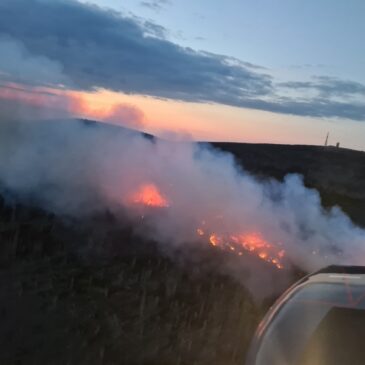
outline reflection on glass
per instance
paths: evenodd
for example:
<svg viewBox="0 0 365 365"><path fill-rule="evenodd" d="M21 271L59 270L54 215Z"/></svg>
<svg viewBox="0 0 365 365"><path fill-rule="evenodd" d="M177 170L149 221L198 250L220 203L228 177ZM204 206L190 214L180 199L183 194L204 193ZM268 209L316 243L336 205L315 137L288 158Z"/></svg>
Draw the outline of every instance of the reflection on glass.
<svg viewBox="0 0 365 365"><path fill-rule="evenodd" d="M318 275L315 280L310 280L291 291L279 304L274 314L263 325L262 336L253 364L262 365L365 365L365 288L363 275L356 277L342 277L337 281L335 275L327 276L328 280L323 280L324 275Z"/></svg>

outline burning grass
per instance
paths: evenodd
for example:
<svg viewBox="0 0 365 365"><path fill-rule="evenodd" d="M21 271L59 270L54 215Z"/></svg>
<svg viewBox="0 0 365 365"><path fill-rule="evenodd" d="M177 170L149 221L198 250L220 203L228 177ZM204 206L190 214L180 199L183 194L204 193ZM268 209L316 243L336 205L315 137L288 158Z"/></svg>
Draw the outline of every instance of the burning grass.
<svg viewBox="0 0 365 365"><path fill-rule="evenodd" d="M149 207L168 208L169 204L166 198L160 192L156 185L149 183L140 186L137 191L133 193L128 201L131 203L145 206Z"/></svg>
<svg viewBox="0 0 365 365"><path fill-rule="evenodd" d="M238 256L242 256L245 251L273 265L278 269L284 269L285 250L279 244L274 244L269 242L258 232L221 234L213 232L209 232L207 221L202 219L201 226L196 229L197 238L215 247L232 253ZM129 204L141 205L150 208L166 209L173 205L161 192L159 188L154 183L147 183L140 186L127 200Z"/></svg>
<svg viewBox="0 0 365 365"><path fill-rule="evenodd" d="M249 254L253 254L260 259L274 265L277 269L283 269L284 267L282 262L285 255L285 250L268 242L258 233L254 233L224 236L213 233L214 234L209 234L209 241L212 246L229 251L241 257L246 250ZM204 230L198 229L197 231L199 236L205 236Z"/></svg>

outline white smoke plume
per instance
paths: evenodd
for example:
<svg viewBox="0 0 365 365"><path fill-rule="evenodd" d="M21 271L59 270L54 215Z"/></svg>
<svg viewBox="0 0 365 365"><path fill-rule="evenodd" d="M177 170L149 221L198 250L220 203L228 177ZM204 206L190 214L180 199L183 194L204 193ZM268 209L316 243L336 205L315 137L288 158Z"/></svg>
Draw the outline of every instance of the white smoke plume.
<svg viewBox="0 0 365 365"><path fill-rule="evenodd" d="M31 199L45 208L58 214L81 217L107 210L117 212L121 209L134 219L139 219L143 215L151 228L147 233L166 246L182 247L187 241L203 245L202 238L197 235L197 228L203 224L205 231L222 235L240 232L258 232L267 240L285 250L285 259L306 270L313 270L328 264L363 264L365 260L365 231L355 226L339 208L324 211L318 191L306 189L299 175L288 175L282 183L275 181L260 182L246 172L236 166L233 156L192 142L170 142L162 140L151 140L137 133L113 126L75 121L45 122L8 122L4 119L0 123L0 187L25 199ZM155 209L131 205L131 198L144 184L154 184L169 206Z"/></svg>
<svg viewBox="0 0 365 365"><path fill-rule="evenodd" d="M5 81L25 84L26 85L41 85L45 86L50 85L54 86L59 85L72 84L68 77L63 74L62 65L43 56L37 56L30 53L28 51L22 43L10 37L5 37L4 35L0 35L0 80ZM40 79L43 82L40 84Z"/></svg>

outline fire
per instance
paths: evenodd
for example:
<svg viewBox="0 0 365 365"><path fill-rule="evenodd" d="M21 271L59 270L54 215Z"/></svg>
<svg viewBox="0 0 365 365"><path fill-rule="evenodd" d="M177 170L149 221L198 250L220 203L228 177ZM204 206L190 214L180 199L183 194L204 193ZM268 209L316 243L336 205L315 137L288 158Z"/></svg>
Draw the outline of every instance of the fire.
<svg viewBox="0 0 365 365"><path fill-rule="evenodd" d="M143 184L139 189L139 190L132 195L131 200L134 204L141 204L150 207L154 207L165 208L169 206L167 199L162 195L157 187L153 184Z"/></svg>
<svg viewBox="0 0 365 365"><path fill-rule="evenodd" d="M220 236L214 233L209 236L209 241L211 245L217 247L235 252L240 256L242 256L242 249L243 249L254 254L261 259L272 264L278 268L278 269L282 269L284 267L282 261L285 256L285 250L278 248L279 247L268 242L258 233L243 234L237 235ZM201 228L199 231L203 232Z"/></svg>
<svg viewBox="0 0 365 365"><path fill-rule="evenodd" d="M197 233L199 236L203 236L205 234L203 230L200 228L197 229Z"/></svg>
<svg viewBox="0 0 365 365"><path fill-rule="evenodd" d="M282 262L285 256L285 251L279 245L275 245L265 240L261 234L256 232L250 233L231 234L223 235L212 232L207 232L205 219L201 222L202 226L196 229L196 234L203 239L205 238L212 246L222 249L231 251L233 253L242 256L244 251L247 251L262 260L270 263L279 269L284 267ZM131 197L130 202L150 207L161 208L165 208L169 207L169 202L163 195L155 185L151 183L148 183L141 186Z"/></svg>
<svg viewBox="0 0 365 365"><path fill-rule="evenodd" d="M268 255L266 252L260 252L259 255L260 258L264 260L265 259L269 256Z"/></svg>

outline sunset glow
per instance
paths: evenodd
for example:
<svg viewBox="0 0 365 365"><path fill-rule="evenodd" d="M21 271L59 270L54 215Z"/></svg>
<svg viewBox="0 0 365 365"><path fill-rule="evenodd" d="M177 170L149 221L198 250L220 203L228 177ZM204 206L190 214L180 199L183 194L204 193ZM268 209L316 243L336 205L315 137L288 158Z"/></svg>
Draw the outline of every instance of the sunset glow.
<svg viewBox="0 0 365 365"><path fill-rule="evenodd" d="M357 148L361 148L363 142L362 135L363 124L349 121L347 126L351 124L354 129L358 129L357 135L348 135L346 126L323 121L319 125L317 120L311 118L277 115L267 112L237 108L221 105L179 102L171 100L163 100L141 95L129 95L102 89L92 92L85 92L41 87L33 88L26 88L14 83L0 87L0 100L8 100L33 107L42 108L46 116L62 116L77 117L106 122L128 127L168 138L175 136L179 138L206 141L232 141L232 142L321 144L325 135L324 131L328 129L332 131L331 138L337 138L342 140L344 144L351 143Z"/></svg>

